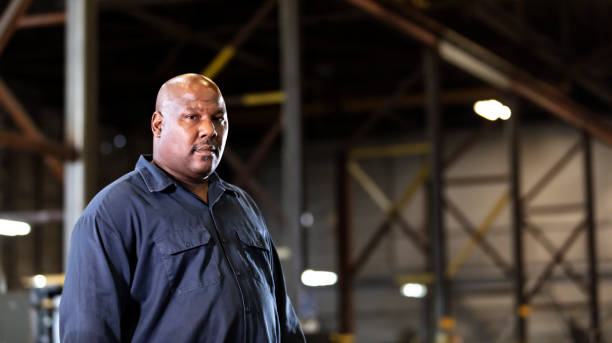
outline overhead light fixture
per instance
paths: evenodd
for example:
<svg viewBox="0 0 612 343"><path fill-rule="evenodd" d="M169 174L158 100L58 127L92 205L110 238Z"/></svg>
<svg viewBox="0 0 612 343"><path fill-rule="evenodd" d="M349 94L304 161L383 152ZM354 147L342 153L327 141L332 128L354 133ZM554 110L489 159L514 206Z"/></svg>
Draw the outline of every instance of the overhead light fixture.
<svg viewBox="0 0 612 343"><path fill-rule="evenodd" d="M28 223L19 221L4 219L0 219L0 235L9 236L21 236L26 235L30 233L31 229L30 225Z"/></svg>
<svg viewBox="0 0 612 343"><path fill-rule="evenodd" d="M336 273L327 271L319 271L310 269L306 269L301 275L301 280L304 285L312 287L328 286L333 285L337 282L337 277Z"/></svg>
<svg viewBox="0 0 612 343"><path fill-rule="evenodd" d="M407 283L403 285L402 284L401 291L400 289L402 295L406 297L419 298L423 298L427 293L427 289L425 285L416 283Z"/></svg>
<svg viewBox="0 0 612 343"><path fill-rule="evenodd" d="M498 101L494 99L488 100L482 100L475 103L473 107L475 112L479 115L489 120L494 121L498 119L506 120L511 117L511 111L509 107L504 105Z"/></svg>

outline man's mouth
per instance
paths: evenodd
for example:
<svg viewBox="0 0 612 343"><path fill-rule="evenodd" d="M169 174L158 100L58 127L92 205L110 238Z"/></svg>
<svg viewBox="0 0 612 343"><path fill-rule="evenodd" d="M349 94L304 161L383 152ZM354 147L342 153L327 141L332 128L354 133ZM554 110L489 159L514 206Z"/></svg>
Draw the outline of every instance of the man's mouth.
<svg viewBox="0 0 612 343"><path fill-rule="evenodd" d="M200 145L196 145L192 150L192 152L199 155L206 156L217 155L218 153L218 149L213 145L204 144Z"/></svg>

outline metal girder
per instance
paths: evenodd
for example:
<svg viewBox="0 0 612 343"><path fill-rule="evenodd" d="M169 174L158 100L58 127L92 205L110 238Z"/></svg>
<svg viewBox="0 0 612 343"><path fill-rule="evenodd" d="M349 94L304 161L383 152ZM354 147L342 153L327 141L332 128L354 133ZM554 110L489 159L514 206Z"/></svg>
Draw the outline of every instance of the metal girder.
<svg viewBox="0 0 612 343"><path fill-rule="evenodd" d="M72 231L84 208L97 191L97 169L98 89L97 61L98 51L97 47L98 39L98 0L66 0L65 59L64 71L65 75L64 137L67 144L74 145L80 154L78 159L71 161L65 161L64 167L65 177L69 182L65 182L63 191L64 211L63 231L64 235L64 262L67 261Z"/></svg>
<svg viewBox="0 0 612 343"><path fill-rule="evenodd" d="M475 186L497 184L504 184L508 182L508 176L504 174L499 175L485 175L471 176L453 177L449 177L445 178L445 182L446 186L453 186L457 187L464 186Z"/></svg>
<svg viewBox="0 0 612 343"><path fill-rule="evenodd" d="M503 275L510 276L512 275L512 267L499 253L497 249L487 240L485 236L478 235L477 230L464 213L448 198L444 198L444 208L461 224L460 226L474 239L479 243L481 248L491 259L498 268L499 268Z"/></svg>
<svg viewBox="0 0 612 343"><path fill-rule="evenodd" d="M387 232L391 229L393 221L397 221L409 235L412 241L419 250L424 254L427 252L428 246L425 239L418 234L399 213L402 208L411 200L417 190L425 181L429 173L429 166L423 165L406 188L398 201L393 204L391 202L369 176L359 168L357 164L349 161L345 167L351 176L361 184L364 189L374 201L385 213L385 218L372 235L352 265L350 270L354 275L363 266Z"/></svg>
<svg viewBox="0 0 612 343"><path fill-rule="evenodd" d="M299 314L302 304L300 300L302 285L300 281L301 267L301 255L300 233L302 229L300 219L303 209L303 184L302 163L303 159L302 150L302 105L301 74L300 70L301 66L300 55L301 47L300 32L299 9L300 0L280 0L279 4L280 58L281 63L280 82L286 98L281 107L282 119L282 150L281 154L282 166L282 208L286 220L285 224L284 241L290 247L292 252L290 268L286 276L288 291L298 305L297 310ZM275 3L269 1L263 6L271 6ZM262 11L261 17L269 10L265 7Z"/></svg>
<svg viewBox="0 0 612 343"><path fill-rule="evenodd" d="M283 116L281 115L268 130L251 155L244 169L240 170L235 178L234 184L241 186L246 178L254 172L267 154L273 143L280 133L282 125L282 120Z"/></svg>
<svg viewBox="0 0 612 343"><path fill-rule="evenodd" d="M538 79L488 50L422 14L418 14L421 20L427 22L427 26L418 22L414 18L408 19L401 15L384 7L372 0L345 0L369 13L376 18L394 27L403 33L437 50L442 58L448 62L482 80L500 89L514 92L519 95L577 127L585 129L593 136L608 144L612 144L612 123L603 119L571 99L556 87L542 80Z"/></svg>
<svg viewBox="0 0 612 343"><path fill-rule="evenodd" d="M9 40L11 39L12 35L17 27L17 24L19 20L31 4L32 0L12 0L6 8L2 15L0 19L0 53L1 55Z"/></svg>
<svg viewBox="0 0 612 343"><path fill-rule="evenodd" d="M337 245L338 249L338 299L339 311L338 310L339 333L354 333L353 302L353 288L354 274L351 270L352 241L351 218L351 192L350 177L347 167L348 159L345 151L340 151L336 158L336 204L338 215Z"/></svg>
<svg viewBox="0 0 612 343"><path fill-rule="evenodd" d="M0 131L0 147L6 147L20 150L24 150L42 154L48 156L52 156L57 159L72 160L77 157L77 153L75 149L66 145L45 139L40 139L29 137L19 133L1 130Z"/></svg>
<svg viewBox="0 0 612 343"><path fill-rule="evenodd" d="M525 272L523 234L523 202L521 196L521 173L519 121L521 116L520 101L515 97L513 97L511 106L518 107L518 111L514 110L513 116L510 118L507 136L508 142L508 161L510 172L510 181L508 194L512 204L511 213L512 239L511 243L513 263L514 304L514 308L516 319L516 340L520 343L526 343L528 339L527 317L530 311L529 302L530 297L525 294Z"/></svg>
<svg viewBox="0 0 612 343"><path fill-rule="evenodd" d="M15 96L0 77L0 101L8 111L15 123L24 133L28 137L35 140L41 141L45 139L44 135L31 119L31 117ZM50 169L59 181L63 181L64 176L63 171L62 161L55 157L51 156L45 156L44 159L45 163Z"/></svg>
<svg viewBox="0 0 612 343"><path fill-rule="evenodd" d="M498 8L491 4L486 4L482 2L474 2L469 5L471 11L477 19L484 23L489 27L515 42L523 45L542 60L555 69L557 73L564 75L608 104L608 106L612 106L612 90L602 83L588 76L578 67L563 60L561 52L554 45L551 41L531 27L527 27L525 23L510 17L509 12Z"/></svg>
<svg viewBox="0 0 612 343"><path fill-rule="evenodd" d="M261 184L250 176L247 176L244 182L245 187L247 187L273 214L282 228L284 226L285 220L284 216L278 207L278 203L272 199L272 198ZM240 157L227 147L225 148L224 154L224 158L235 173L239 173L246 168L246 164L242 161Z"/></svg>
<svg viewBox="0 0 612 343"><path fill-rule="evenodd" d="M202 72L202 74L212 79L220 72L221 72L227 63L232 59L236 52L245 40L249 37L275 6L278 0L266 0L255 13L251 19L245 23L234 37L229 44L225 45L217 55Z"/></svg>
<svg viewBox="0 0 612 343"><path fill-rule="evenodd" d="M580 149L580 142L577 142L568 149L536 182L521 198L521 203L526 205L538 195L544 188L548 184L557 176L562 169ZM488 214L478 227L477 235L485 235L487 231L491 228L493 223L508 203L509 201L509 194L506 190L498 199L494 204ZM446 272L453 276L467 260L467 259L475 247L474 241L470 239L464 246L454 257Z"/></svg>
<svg viewBox="0 0 612 343"><path fill-rule="evenodd" d="M374 107L374 111L370 114L369 118L349 137L344 141L343 146L345 148L351 148L357 142L363 138L376 124L381 119L388 115L391 110L401 98L407 90L413 87L420 80L422 73L420 69L417 69L416 71L401 80L390 97L386 98L382 104Z"/></svg>
<svg viewBox="0 0 612 343"><path fill-rule="evenodd" d="M594 184L592 153L592 144L590 136L586 131L581 131L581 141L583 149L583 174L584 172L583 183L585 192L584 199L586 216L585 214L586 236L586 244L588 259L588 264L589 312L589 318L590 338L593 343L599 343L602 339L599 306L599 276L597 259L596 226Z"/></svg>
<svg viewBox="0 0 612 343"><path fill-rule="evenodd" d="M162 33L166 35L180 39L187 37L188 41L210 50L217 51L223 48L224 44L208 36L204 33L196 33L189 28L183 25L175 23L160 16L141 10L124 8L122 12L140 21L148 24ZM236 51L235 58L246 64L259 69L266 70L270 70L270 64L258 57L244 51Z"/></svg>
<svg viewBox="0 0 612 343"><path fill-rule="evenodd" d="M543 246L551 256L554 260L555 255L559 250L555 246L546 236L543 229L540 228L534 224L525 220L524 221L523 226L529 234L533 236L535 240L539 242L541 246ZM562 268L564 272L574 283L577 287L583 294L587 294L588 291L581 276L579 276L572 266L568 261L560 260L559 264Z"/></svg>
<svg viewBox="0 0 612 343"><path fill-rule="evenodd" d="M526 300L528 301L534 297L538 293L542 287L545 281L551 276L555 266L563 262L564 256L568 251L577 238L579 233L584 229L585 225L585 221L581 221L580 223L573 228L571 232L557 251L554 255L552 259L549 263L544 270L536 280L535 284L532 287L525 295Z"/></svg>
<svg viewBox="0 0 612 343"><path fill-rule="evenodd" d="M17 29L25 29L43 27L57 25L61 25L65 24L66 16L64 12L54 12L56 13L35 14L33 15L23 16L18 20L17 25Z"/></svg>

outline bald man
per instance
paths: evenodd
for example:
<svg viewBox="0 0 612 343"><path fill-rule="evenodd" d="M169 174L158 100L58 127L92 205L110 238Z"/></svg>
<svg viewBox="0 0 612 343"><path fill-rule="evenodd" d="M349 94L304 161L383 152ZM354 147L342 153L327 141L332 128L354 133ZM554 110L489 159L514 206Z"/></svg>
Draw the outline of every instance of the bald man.
<svg viewBox="0 0 612 343"><path fill-rule="evenodd" d="M60 307L60 335L63 343L86 342L306 342L287 293L279 259L260 212L251 197L241 189L220 179L215 171L222 157L228 132L227 112L220 90L212 80L197 74L184 74L169 80L160 88L151 122L153 137L153 156L140 156L135 170L118 179L94 197L76 224L72 235L65 282Z"/></svg>

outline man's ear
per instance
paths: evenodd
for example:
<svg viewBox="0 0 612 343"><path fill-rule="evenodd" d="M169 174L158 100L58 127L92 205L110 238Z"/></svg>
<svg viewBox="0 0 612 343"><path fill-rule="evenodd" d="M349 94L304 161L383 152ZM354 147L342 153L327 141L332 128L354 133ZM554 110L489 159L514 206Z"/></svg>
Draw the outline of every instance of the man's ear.
<svg viewBox="0 0 612 343"><path fill-rule="evenodd" d="M151 123L151 127L153 134L155 138L159 138L161 136L161 132L163 123L163 116L160 111L155 111L152 116Z"/></svg>

